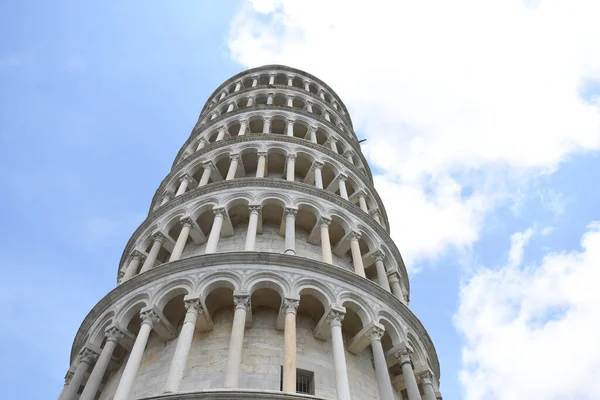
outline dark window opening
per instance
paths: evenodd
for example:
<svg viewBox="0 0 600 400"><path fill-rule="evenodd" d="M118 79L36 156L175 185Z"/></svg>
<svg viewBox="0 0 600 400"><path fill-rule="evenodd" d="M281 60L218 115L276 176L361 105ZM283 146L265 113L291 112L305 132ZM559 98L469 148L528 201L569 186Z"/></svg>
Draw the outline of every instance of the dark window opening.
<svg viewBox="0 0 600 400"><path fill-rule="evenodd" d="M314 372L306 370L300 369L296 369L296 393L306 394L311 395L315 395L314 378ZM283 390L283 366L281 366L280 381L280 390Z"/></svg>

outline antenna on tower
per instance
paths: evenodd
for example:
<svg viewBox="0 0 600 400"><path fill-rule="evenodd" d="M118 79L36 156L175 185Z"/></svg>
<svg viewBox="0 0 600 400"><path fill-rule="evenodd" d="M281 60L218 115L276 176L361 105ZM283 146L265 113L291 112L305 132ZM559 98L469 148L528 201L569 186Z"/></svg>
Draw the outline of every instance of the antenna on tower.
<svg viewBox="0 0 600 400"><path fill-rule="evenodd" d="M368 140L365 138L366 139L359 140L359 144L364 142Z"/></svg>

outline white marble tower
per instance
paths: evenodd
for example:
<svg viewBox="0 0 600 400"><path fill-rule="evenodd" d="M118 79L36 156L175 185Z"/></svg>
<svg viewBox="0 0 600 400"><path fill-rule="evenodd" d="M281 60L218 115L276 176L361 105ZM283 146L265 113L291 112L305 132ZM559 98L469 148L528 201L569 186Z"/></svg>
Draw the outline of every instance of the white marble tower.
<svg viewBox="0 0 600 400"><path fill-rule="evenodd" d="M435 348L424 327L408 307L410 286L401 255L390 237L386 210L373 186L372 175L358 143L348 111L336 93L325 83L306 72L280 65L269 65L245 71L224 82L208 99L193 130L155 194L147 218L133 234L126 247L118 269L118 284L87 315L76 335L60 400L193 399L383 399L438 400L440 370Z"/></svg>

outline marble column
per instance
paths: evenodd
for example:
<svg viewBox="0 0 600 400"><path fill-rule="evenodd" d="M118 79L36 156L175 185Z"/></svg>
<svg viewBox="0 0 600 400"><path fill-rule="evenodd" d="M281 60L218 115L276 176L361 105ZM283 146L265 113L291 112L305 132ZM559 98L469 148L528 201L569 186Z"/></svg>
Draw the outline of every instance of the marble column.
<svg viewBox="0 0 600 400"><path fill-rule="evenodd" d="M287 98L287 106L289 107L293 107L293 101L294 97L290 95L288 95Z"/></svg>
<svg viewBox="0 0 600 400"><path fill-rule="evenodd" d="M218 127L218 132L215 142L223 140L226 131L224 127L220 127L219 129Z"/></svg>
<svg viewBox="0 0 600 400"><path fill-rule="evenodd" d="M163 195L160 206L164 205L174 197L174 193L170 191L165 191L165 192Z"/></svg>
<svg viewBox="0 0 600 400"><path fill-rule="evenodd" d="M399 352L395 355L399 360L400 365L404 378L406 389L408 396L408 400L421 400L421 397L416 379L414 373L410 356L410 352L407 348L403 351Z"/></svg>
<svg viewBox="0 0 600 400"><path fill-rule="evenodd" d="M193 180L188 175L184 175L180 180L180 184L175 195L175 197L179 196L185 193L189 185L189 183Z"/></svg>
<svg viewBox="0 0 600 400"><path fill-rule="evenodd" d="M295 254L295 218L297 214L298 209L289 208L285 207L284 214L286 219L285 236L285 247L284 254Z"/></svg>
<svg viewBox="0 0 600 400"><path fill-rule="evenodd" d="M208 183L212 173L213 167L212 163L210 162L204 162L202 165L204 169L199 183L198 186L199 187L205 186Z"/></svg>
<svg viewBox="0 0 600 400"><path fill-rule="evenodd" d="M359 205L361 209L362 210L367 213L369 212L365 197L366 195L364 191L361 191L358 193Z"/></svg>
<svg viewBox="0 0 600 400"><path fill-rule="evenodd" d="M322 170L324 164L321 162L316 161L314 166L315 186L320 189L323 189Z"/></svg>
<svg viewBox="0 0 600 400"><path fill-rule="evenodd" d="M249 120L241 120L240 123L240 127L238 132L238 136L244 136L248 127L249 123Z"/></svg>
<svg viewBox="0 0 600 400"><path fill-rule="evenodd" d="M338 181L340 195L343 199L347 200L349 199L348 196L346 185L346 181L347 177L345 175L341 175Z"/></svg>
<svg viewBox="0 0 600 400"><path fill-rule="evenodd" d="M323 117L328 121L331 121L330 115L328 111L324 111L323 113Z"/></svg>
<svg viewBox="0 0 600 400"><path fill-rule="evenodd" d="M71 379L67 388L62 394L61 400L75 400L77 395L78 390L81 385L90 365L94 362L98 355L98 354L87 348L84 348L79 355L78 363L75 371Z"/></svg>
<svg viewBox="0 0 600 400"><path fill-rule="evenodd" d="M312 113L313 111L312 107L312 103L310 102L306 102L306 108L307 112Z"/></svg>
<svg viewBox="0 0 600 400"><path fill-rule="evenodd" d="M352 232L350 235L350 244L352 257L352 261L354 266L355 273L360 276L364 278L365 276L364 267L359 242L361 235L359 232Z"/></svg>
<svg viewBox="0 0 600 400"><path fill-rule="evenodd" d="M123 332L114 326L110 326L105 333L106 339L99 357L88 379L84 389L79 399L80 400L94 400L103 378L106 372L115 348L117 347L118 342L123 336Z"/></svg>
<svg viewBox="0 0 600 400"><path fill-rule="evenodd" d="M249 205L249 221L247 231L245 246L245 251L253 251L255 246L256 237L258 225L259 218L261 214L261 205Z"/></svg>
<svg viewBox="0 0 600 400"><path fill-rule="evenodd" d="M294 181L295 179L295 162L296 156L292 154L288 154L287 157L287 168L286 179L289 181Z"/></svg>
<svg viewBox="0 0 600 400"><path fill-rule="evenodd" d="M267 152L258 152L258 160L257 165L256 178L264 178L265 174L265 168L266 164Z"/></svg>
<svg viewBox="0 0 600 400"><path fill-rule="evenodd" d="M222 100L225 96L226 98L227 93L226 92L222 92L220 96L219 100Z"/></svg>
<svg viewBox="0 0 600 400"><path fill-rule="evenodd" d="M337 400L351 400L350 393L348 375L345 354L345 349L343 341L341 325L344 318L344 313L336 310L331 310L326 318L326 322L330 323L332 340L332 346L334 362L334 369L336 381Z"/></svg>
<svg viewBox="0 0 600 400"><path fill-rule="evenodd" d="M234 103L230 103L226 111L228 113L232 111L233 111L234 107Z"/></svg>
<svg viewBox="0 0 600 400"><path fill-rule="evenodd" d="M289 86L293 86L293 76L287 76L288 87Z"/></svg>
<svg viewBox="0 0 600 400"><path fill-rule="evenodd" d="M371 342L371 346L373 354L374 362L380 397L381 400L394 400L394 397L388 370L383 349L381 342L384 332L384 330L374 325L367 334Z"/></svg>
<svg viewBox="0 0 600 400"><path fill-rule="evenodd" d="M67 371L67 372L64 379L64 384L62 389L59 395L58 400L64 400L65 398L65 393L67 390L69 386L73 376L73 372L69 371Z"/></svg>
<svg viewBox="0 0 600 400"><path fill-rule="evenodd" d="M275 75L270 75L269 78L269 85L273 85L275 82Z"/></svg>
<svg viewBox="0 0 600 400"><path fill-rule="evenodd" d="M321 99L325 100L325 96L323 91L321 90L319 90L319 93L318 93L321 98Z"/></svg>
<svg viewBox="0 0 600 400"><path fill-rule="evenodd" d="M254 96L250 96L248 99L246 106L247 108L253 106L255 104L254 101Z"/></svg>
<svg viewBox="0 0 600 400"><path fill-rule="evenodd" d="M286 135L288 136L292 136L293 138L294 134L293 132L294 130L294 122L296 122L292 119L289 119L285 122L287 122L286 131Z"/></svg>
<svg viewBox="0 0 600 400"><path fill-rule="evenodd" d="M240 159L240 155L238 154L232 154L230 157L230 164L225 180L231 180L235 178L235 177Z"/></svg>
<svg viewBox="0 0 600 400"><path fill-rule="evenodd" d="M263 134L269 134L270 132L270 127L271 119L270 117L266 117L264 118L263 129Z"/></svg>
<svg viewBox="0 0 600 400"><path fill-rule="evenodd" d="M319 222L320 226L321 245L323 261L333 265L332 253L329 232L328 228L331 221L331 219L322 216Z"/></svg>
<svg viewBox="0 0 600 400"><path fill-rule="evenodd" d="M304 81L304 87L305 91L310 92L310 82L308 81Z"/></svg>
<svg viewBox="0 0 600 400"><path fill-rule="evenodd" d="M166 238L162 233L158 232L153 235L154 240L150 251L147 258L144 262L140 271L140 274L149 270L153 268L157 257L159 252L162 247L162 244Z"/></svg>
<svg viewBox="0 0 600 400"><path fill-rule="evenodd" d="M403 295L397 274L392 271L391 270L388 274L389 281L391 288L391 290L394 295L401 300L403 300Z"/></svg>
<svg viewBox="0 0 600 400"><path fill-rule="evenodd" d="M283 368L283 391L286 392L296 393L296 314L299 303L299 300L288 299L284 299L283 306L285 314L284 333L284 345Z"/></svg>
<svg viewBox="0 0 600 400"><path fill-rule="evenodd" d="M337 140L330 138L329 140L330 148L333 152L337 154L338 152L337 144Z"/></svg>
<svg viewBox="0 0 600 400"><path fill-rule="evenodd" d="M428 370L423 373L419 374L419 377L421 381L421 385L424 393L423 400L436 400L435 390L433 386L433 374Z"/></svg>
<svg viewBox="0 0 600 400"><path fill-rule="evenodd" d="M236 82L236 86L235 87L234 92L238 92L241 88L241 82L237 81L239 82Z"/></svg>
<svg viewBox="0 0 600 400"><path fill-rule="evenodd" d="M268 105L272 105L273 103L273 93L268 93L267 102L266 104Z"/></svg>
<svg viewBox="0 0 600 400"><path fill-rule="evenodd" d="M212 226L206 246L205 254L209 254L214 253L217 249L218 244L224 219L227 211L223 208L217 208L213 210L214 216L214 220Z"/></svg>
<svg viewBox="0 0 600 400"><path fill-rule="evenodd" d="M378 250L373 253L375 260L378 281L379 285L387 291L390 292L390 287L387 275L383 261L385 257L384 253L380 250Z"/></svg>
<svg viewBox="0 0 600 400"><path fill-rule="evenodd" d="M311 142L316 144L317 142L317 138L316 134L317 130L317 127L310 127L309 134L310 140Z"/></svg>
<svg viewBox="0 0 600 400"><path fill-rule="evenodd" d="M199 298L184 299L185 308L187 309L183 325L178 337L176 347L167 380L164 392L169 393L177 392L183 378L187 361L193 338L198 314L204 312Z"/></svg>
<svg viewBox="0 0 600 400"><path fill-rule="evenodd" d="M127 400L131 397L129 395L132 388L141 362L143 357L149 336L155 323L159 322L159 316L152 310L142 310L140 314L141 321L141 326L123 372L114 396L112 400Z"/></svg>
<svg viewBox="0 0 600 400"><path fill-rule="evenodd" d="M126 270L125 274L122 279L121 282L122 284L132 278L136 273L138 269L140 263L146 257L137 250L133 250L131 258Z"/></svg>
<svg viewBox="0 0 600 400"><path fill-rule="evenodd" d="M257 76L253 76L252 79L253 79L252 83L252 87L256 87L258 84L259 77Z"/></svg>
<svg viewBox="0 0 600 400"><path fill-rule="evenodd" d="M202 149L206 146L206 140L203 138L199 140L198 143L196 150L197 151L201 150Z"/></svg>
<svg viewBox="0 0 600 400"><path fill-rule="evenodd" d="M177 239L170 257L168 262L175 261L180 259L186 243L188 239L190 230L193 225L192 218L187 217L180 220L182 227Z"/></svg>
<svg viewBox="0 0 600 400"><path fill-rule="evenodd" d="M244 332L247 312L250 308L250 296L244 295L234 295L234 306L235 310L234 314L230 340L228 350L228 355L225 373L225 388L238 388L238 379L242 353Z"/></svg>

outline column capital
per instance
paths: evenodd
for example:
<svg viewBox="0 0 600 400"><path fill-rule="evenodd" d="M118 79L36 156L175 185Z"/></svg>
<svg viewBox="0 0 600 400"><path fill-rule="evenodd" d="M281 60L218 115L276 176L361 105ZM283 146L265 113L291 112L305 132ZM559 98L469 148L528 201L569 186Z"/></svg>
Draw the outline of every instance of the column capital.
<svg viewBox="0 0 600 400"><path fill-rule="evenodd" d="M399 360L400 367L401 367L405 364L410 363L412 368L412 363L411 356L413 352L412 348L406 344L405 343L402 347L395 352L393 354L394 357Z"/></svg>
<svg viewBox="0 0 600 400"><path fill-rule="evenodd" d="M358 240L360 239L362 235L361 232L356 231L352 231L349 235L349 238L352 240Z"/></svg>
<svg viewBox="0 0 600 400"><path fill-rule="evenodd" d="M341 326L342 323L344 319L345 313L345 312L339 309L331 309L325 319L325 322L329 324L331 326Z"/></svg>
<svg viewBox="0 0 600 400"><path fill-rule="evenodd" d="M293 215L295 219L298 211L298 209L289 207L285 207L284 212L284 214L285 216L289 215Z"/></svg>
<svg viewBox="0 0 600 400"><path fill-rule="evenodd" d="M285 313L292 313L296 314L297 310L299 306L299 300L297 299L292 299L284 298L283 302L282 303L282 309L283 309Z"/></svg>
<svg viewBox="0 0 600 400"><path fill-rule="evenodd" d="M376 261L382 261L385 259L385 255L383 251L379 249L375 251L372 254Z"/></svg>
<svg viewBox="0 0 600 400"><path fill-rule="evenodd" d="M159 322L160 321L160 317L159 316L154 310L150 309L144 309L146 310L141 310L140 315L140 319L142 320L142 324L146 323L153 327L155 323Z"/></svg>
<svg viewBox="0 0 600 400"><path fill-rule="evenodd" d="M240 154L238 153L233 153L232 155L231 153L229 157L231 161L235 161L234 160L239 162L240 160Z"/></svg>
<svg viewBox="0 0 600 400"><path fill-rule="evenodd" d="M258 157L263 157L267 158L268 153L265 151L260 151L257 153Z"/></svg>
<svg viewBox="0 0 600 400"><path fill-rule="evenodd" d="M289 160L294 160L296 159L296 155L294 154L288 154L286 157L286 158L289 162Z"/></svg>
<svg viewBox="0 0 600 400"><path fill-rule="evenodd" d="M316 132L318 129L318 127L316 126L310 126L309 128L309 132ZM311 102L307 102L308 105Z"/></svg>
<svg viewBox="0 0 600 400"><path fill-rule="evenodd" d="M209 169L212 170L214 169L213 165L211 161L206 161L202 163L202 167L205 169Z"/></svg>
<svg viewBox="0 0 600 400"><path fill-rule="evenodd" d="M248 205L250 214L255 213L256 213L260 216L262 212L262 206L260 205Z"/></svg>
<svg viewBox="0 0 600 400"><path fill-rule="evenodd" d="M192 227L194 226L194 222L191 217L185 217L180 219L180 222L182 226L183 227L187 226L186 225L191 228Z"/></svg>
<svg viewBox="0 0 600 400"><path fill-rule="evenodd" d="M366 191L364 190L366 189L360 189L356 191L356 195L360 198L361 197L365 198L367 195Z"/></svg>
<svg viewBox="0 0 600 400"><path fill-rule="evenodd" d="M315 169L319 169L323 168L324 164L322 161L315 161L314 164Z"/></svg>
<svg viewBox="0 0 600 400"><path fill-rule="evenodd" d="M247 127L249 124L249 119L245 118L246 119L242 119L238 122L240 122L240 124L245 124Z"/></svg>
<svg viewBox="0 0 600 400"><path fill-rule="evenodd" d="M113 341L118 343L119 340L124 336L124 332L120 329L114 325L109 327L105 330L105 336L107 341Z"/></svg>
<svg viewBox="0 0 600 400"><path fill-rule="evenodd" d="M321 217L319 220L320 227L321 226L326 226L328 227L332 220L331 218L325 217Z"/></svg>
<svg viewBox="0 0 600 400"><path fill-rule="evenodd" d="M287 118L286 120L287 124L291 124L295 123L295 119L293 118ZM294 97L292 96L287 96L292 98Z"/></svg>
<svg viewBox="0 0 600 400"><path fill-rule="evenodd" d="M216 207L218 208L213 208L213 213L215 216L220 215L225 219L226 217L227 219L227 213L224 207Z"/></svg>
<svg viewBox="0 0 600 400"><path fill-rule="evenodd" d="M196 314L205 312L204 311L201 302L199 298L192 298L188 299L184 299L184 305L188 313L194 313Z"/></svg>
<svg viewBox="0 0 600 400"><path fill-rule="evenodd" d="M391 284L392 283L399 282L399 274L397 270L393 269L392 269L386 273Z"/></svg>
<svg viewBox="0 0 600 400"><path fill-rule="evenodd" d="M131 254L131 259L138 259L138 261L143 262L143 260L147 257L137 249L134 249Z"/></svg>
<svg viewBox="0 0 600 400"><path fill-rule="evenodd" d="M427 370L422 371L417 374L417 376L420 380L421 381L422 385L429 385L433 386L433 374L429 369L425 369Z"/></svg>
<svg viewBox="0 0 600 400"><path fill-rule="evenodd" d="M341 173L340 172L338 180L343 181L345 182L348 178L349 177L345 174Z"/></svg>
<svg viewBox="0 0 600 400"><path fill-rule="evenodd" d="M174 192L170 190L165 190L162 196L164 198L169 198L169 199L173 198L174 194Z"/></svg>
<svg viewBox="0 0 600 400"><path fill-rule="evenodd" d="M155 242L159 242L162 243L166 240L166 236L161 232L155 232L152 236Z"/></svg>
<svg viewBox="0 0 600 400"><path fill-rule="evenodd" d="M250 296L248 295L234 295L233 298L234 303L234 307L235 309L242 308L246 310L244 311L249 311L250 307Z"/></svg>
<svg viewBox="0 0 600 400"><path fill-rule="evenodd" d="M375 325L374 324L366 333L366 334L372 342L375 341L380 341L383 336L385 332L385 331L382 327Z"/></svg>
<svg viewBox="0 0 600 400"><path fill-rule="evenodd" d="M96 362L95 361L99 355L98 353L94 351L89 348L85 347L79 354L79 362L84 362L90 364L94 362Z"/></svg>
<svg viewBox="0 0 600 400"><path fill-rule="evenodd" d="M69 384L71 380L74 375L74 372L68 370L64 378L65 385L69 385Z"/></svg>
<svg viewBox="0 0 600 400"><path fill-rule="evenodd" d="M218 127L217 130L217 131L222 132L220 131L224 132L226 131L226 127L223 125L222 125Z"/></svg>
<svg viewBox="0 0 600 400"><path fill-rule="evenodd" d="M193 180L187 173L183 175L179 178L179 180L180 182L187 181L189 185Z"/></svg>

